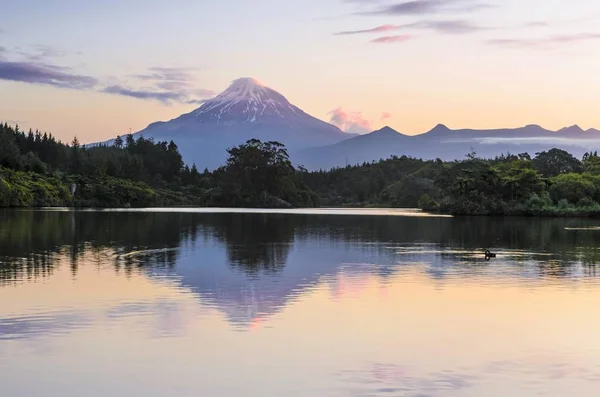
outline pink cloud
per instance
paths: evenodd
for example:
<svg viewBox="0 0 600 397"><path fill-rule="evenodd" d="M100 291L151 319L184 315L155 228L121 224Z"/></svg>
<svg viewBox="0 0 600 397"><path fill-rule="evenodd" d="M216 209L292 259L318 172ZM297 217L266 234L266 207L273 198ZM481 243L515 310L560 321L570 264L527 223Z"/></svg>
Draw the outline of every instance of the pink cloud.
<svg viewBox="0 0 600 397"><path fill-rule="evenodd" d="M357 34L374 33L378 33L397 30L402 29L402 26L396 25L386 24L388 25L383 25L375 27L376 28L366 29L360 30L346 31L335 33L335 35L348 35Z"/></svg>
<svg viewBox="0 0 600 397"><path fill-rule="evenodd" d="M373 43L392 43L408 41L408 40L412 39L412 35L397 35L393 36L385 36L374 39L369 42Z"/></svg>
<svg viewBox="0 0 600 397"><path fill-rule="evenodd" d="M381 116L381 120L385 120L391 118L391 113L387 112L383 112Z"/></svg>
<svg viewBox="0 0 600 397"><path fill-rule="evenodd" d="M383 32L397 30L402 28L402 27L397 25L393 25L387 24L389 25L384 25L371 29L372 32Z"/></svg>
<svg viewBox="0 0 600 397"><path fill-rule="evenodd" d="M331 116L330 120L332 124L336 125L345 132L362 134L364 133L371 132L373 129L370 122L362 116L362 112L348 112L338 107L338 108L329 112Z"/></svg>

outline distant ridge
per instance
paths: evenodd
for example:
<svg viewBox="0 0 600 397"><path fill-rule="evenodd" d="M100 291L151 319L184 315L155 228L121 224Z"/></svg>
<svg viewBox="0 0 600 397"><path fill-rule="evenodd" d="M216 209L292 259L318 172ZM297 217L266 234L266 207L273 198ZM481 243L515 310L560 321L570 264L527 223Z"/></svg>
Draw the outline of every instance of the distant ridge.
<svg viewBox="0 0 600 397"><path fill-rule="evenodd" d="M585 132L581 127L577 125L572 125L574 126L565 127L557 131L559 133L578 134Z"/></svg>
<svg viewBox="0 0 600 397"><path fill-rule="evenodd" d="M600 150L600 131L593 129L584 130L576 125L567 127L554 131L533 124L515 128L477 130L473 129L451 129L443 124L439 124L427 132L417 135L408 135L402 134L388 127L335 144L294 152L292 157L295 163L304 165L309 170L323 169L363 163L403 155L425 159L440 159L449 161L463 158L473 149L479 156L492 157L505 153L526 153L533 154L554 148L562 148L577 156L591 150Z"/></svg>

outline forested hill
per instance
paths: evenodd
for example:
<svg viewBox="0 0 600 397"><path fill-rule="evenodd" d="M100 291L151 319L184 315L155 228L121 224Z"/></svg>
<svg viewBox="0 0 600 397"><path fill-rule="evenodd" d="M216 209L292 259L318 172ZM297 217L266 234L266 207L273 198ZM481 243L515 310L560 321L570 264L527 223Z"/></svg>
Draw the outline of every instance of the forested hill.
<svg viewBox="0 0 600 397"><path fill-rule="evenodd" d="M227 150L227 163L214 171L198 171L195 166L184 165L177 145L173 142L158 142L142 137L135 139L130 135L118 139L110 146L82 147L75 138L70 144L63 144L48 134L30 131L26 133L5 124L0 124L0 207L41 206L113 207L192 206L253 207L372 206L401 207L419 207L425 210L459 215L600 216L600 158L595 151L577 159L566 151L555 149L534 154L508 154L489 159L478 158L474 152L461 161L424 160L403 156L360 165L310 172L292 165L285 147L279 143L253 140ZM70 189L74 184L76 188L74 194Z"/></svg>
<svg viewBox="0 0 600 397"><path fill-rule="evenodd" d="M491 159L478 158L475 153L469 154L464 160L448 162L439 160L425 161L404 156L355 166L302 174L303 181L318 194L322 205L331 206L355 205L360 206L418 207L427 211L461 215L584 216L600 216L600 158L597 152L586 153L581 160L560 149L553 149L531 156L527 153L502 155Z"/></svg>
<svg viewBox="0 0 600 397"><path fill-rule="evenodd" d="M190 180L199 176L197 170L184 167L182 158L174 142L153 142L142 137L135 141L130 135L123 140L119 137L115 145L86 148L80 145L76 136L70 144L65 144L54 138L51 134L30 131L24 132L17 127L13 128L5 124L0 126L0 165L15 170L33 171L39 173L57 172L90 176L108 176L160 184L179 183L184 179Z"/></svg>
<svg viewBox="0 0 600 397"><path fill-rule="evenodd" d="M213 172L199 172L195 166L184 165L177 145L173 142L158 142L142 137L134 139L132 135L117 138L112 146L95 146L87 148L79 144L77 137L69 144L62 143L50 134L30 131L24 132L5 124L0 124L0 207L45 206L110 207L131 206L135 207L156 206L245 206L253 207L268 206L317 206L317 197L296 180L296 171L287 157L287 152L279 144L253 141L228 150L228 163ZM70 188L74 183L76 187L74 195Z"/></svg>

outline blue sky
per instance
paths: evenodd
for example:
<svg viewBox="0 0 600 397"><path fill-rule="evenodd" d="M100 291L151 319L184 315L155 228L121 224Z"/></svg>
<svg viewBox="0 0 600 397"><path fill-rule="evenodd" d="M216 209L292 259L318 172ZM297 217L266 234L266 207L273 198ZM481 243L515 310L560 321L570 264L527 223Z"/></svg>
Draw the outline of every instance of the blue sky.
<svg viewBox="0 0 600 397"><path fill-rule="evenodd" d="M127 0L121 1L23 0L4 4L0 18L0 119L46 130L68 141L76 134L85 143L141 129L153 121L168 120L197 107L202 100L226 88L232 80L244 76L254 77L285 95L290 101L314 116L329 121L334 111L345 116L345 127L363 131L388 125L406 134L422 133L441 122L452 128L483 128L508 127L534 123L556 129L570 124L600 128L600 116L596 103L600 90L600 3L592 0L503 0L317 0L291 1L251 0L191 1Z"/></svg>

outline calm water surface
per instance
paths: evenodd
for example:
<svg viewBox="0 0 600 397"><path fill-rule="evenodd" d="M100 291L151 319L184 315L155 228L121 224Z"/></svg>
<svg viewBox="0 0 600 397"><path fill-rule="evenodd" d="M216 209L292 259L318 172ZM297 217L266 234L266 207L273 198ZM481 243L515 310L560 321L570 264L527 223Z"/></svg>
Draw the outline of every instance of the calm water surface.
<svg viewBox="0 0 600 397"><path fill-rule="evenodd" d="M415 211L357 210L281 211L276 213L189 209L146 211L0 211L0 393L1 397L240 396L409 397L600 396L600 280L599 221L425 217ZM489 246L499 256L486 262L482 253Z"/></svg>

